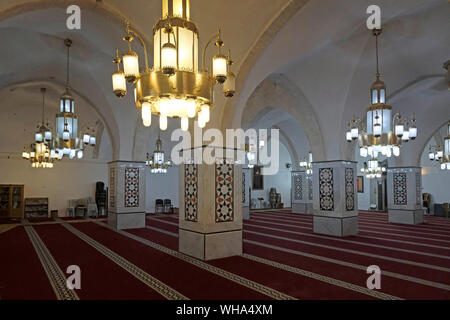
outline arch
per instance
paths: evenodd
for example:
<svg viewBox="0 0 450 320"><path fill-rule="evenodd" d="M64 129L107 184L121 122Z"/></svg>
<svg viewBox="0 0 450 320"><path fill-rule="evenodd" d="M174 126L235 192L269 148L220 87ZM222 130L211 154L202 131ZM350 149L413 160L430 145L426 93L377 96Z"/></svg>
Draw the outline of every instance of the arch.
<svg viewBox="0 0 450 320"><path fill-rule="evenodd" d="M97 107L86 97L74 89L71 89L71 92L75 99L75 100L80 99L86 103L93 111L100 120L101 122L100 124L96 124L98 129L100 127L103 133L103 126L106 130L112 146L111 155L113 157L116 148L112 134L111 130L102 115L99 111ZM59 92L63 92L65 88L65 84L62 84L54 81L42 80L31 80L12 84L9 84L0 88L0 90L11 90L14 88L22 87L39 86L44 86L52 89ZM95 159L95 150L99 148L100 141L101 136L97 129L97 145L94 151L93 156ZM96 154L98 158L98 150Z"/></svg>
<svg viewBox="0 0 450 320"><path fill-rule="evenodd" d="M72 0L60 0L56 1L52 0L42 0L38 1L30 0L2 8L0 6L0 22L21 14L33 11L44 10L42 9L59 8L64 9L71 5L75 4L81 7L84 10L89 10L93 12L107 17L110 22L117 25L124 25L124 20L129 20L132 27L146 42L151 43L145 36L143 32L126 17L122 15L119 11L106 3L101 1L91 0L77 0L76 3Z"/></svg>
<svg viewBox="0 0 450 320"><path fill-rule="evenodd" d="M321 160L325 160L325 152L322 133L314 111L311 104L304 95L301 90L286 77L280 74L270 76L261 83L255 90L248 100L245 109L245 114L242 115L241 123L244 123L255 116L266 108L275 106L291 115L301 126L304 130L308 139L314 159Z"/></svg>
<svg viewBox="0 0 450 320"><path fill-rule="evenodd" d="M300 160L297 152L292 141L289 137L284 131L283 129L277 126L273 126L273 128L278 129L280 133L280 142L284 144L288 151L289 152L292 163L292 169L294 170L298 170L299 168L299 164Z"/></svg>
<svg viewBox="0 0 450 320"><path fill-rule="evenodd" d="M285 6L272 20L267 26L250 50L240 65L236 79L236 92L242 92L249 74L252 70L263 52L267 48L278 33L293 16L311 0L290 0ZM233 112L227 112L231 109L239 112L243 112L236 109L235 105L237 102L238 97L233 98L233 99L226 101L221 116L223 129L226 128L236 128L240 127L240 123L235 123L234 120L236 117ZM241 114L239 114L238 118L240 122L241 118Z"/></svg>

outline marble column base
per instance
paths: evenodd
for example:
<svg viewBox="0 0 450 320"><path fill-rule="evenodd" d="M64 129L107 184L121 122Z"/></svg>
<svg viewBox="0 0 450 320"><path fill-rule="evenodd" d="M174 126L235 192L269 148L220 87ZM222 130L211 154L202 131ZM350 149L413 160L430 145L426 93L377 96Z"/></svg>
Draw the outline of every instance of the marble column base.
<svg viewBox="0 0 450 320"><path fill-rule="evenodd" d="M242 215L244 220L249 220L250 218L250 212L249 207L243 207L242 210Z"/></svg>
<svg viewBox="0 0 450 320"><path fill-rule="evenodd" d="M292 203L292 210L291 208L292 213L301 214L312 214L313 210L313 204L311 203Z"/></svg>
<svg viewBox="0 0 450 320"><path fill-rule="evenodd" d="M410 225L422 224L424 222L423 215L423 210L399 210L389 209L388 212L388 219L389 223L407 224Z"/></svg>
<svg viewBox="0 0 450 320"><path fill-rule="evenodd" d="M116 230L133 229L146 228L146 218L144 212L132 213L115 213L109 212L108 217L108 225Z"/></svg>
<svg viewBox="0 0 450 320"><path fill-rule="evenodd" d="M224 232L210 233L208 234L195 232L183 229L179 229L179 251L183 253L205 261L239 255L242 255L242 230Z"/></svg>
<svg viewBox="0 0 450 320"><path fill-rule="evenodd" d="M341 237L357 235L359 230L358 220L358 216L351 217L341 218L318 216L313 216L313 229L314 233L322 234Z"/></svg>

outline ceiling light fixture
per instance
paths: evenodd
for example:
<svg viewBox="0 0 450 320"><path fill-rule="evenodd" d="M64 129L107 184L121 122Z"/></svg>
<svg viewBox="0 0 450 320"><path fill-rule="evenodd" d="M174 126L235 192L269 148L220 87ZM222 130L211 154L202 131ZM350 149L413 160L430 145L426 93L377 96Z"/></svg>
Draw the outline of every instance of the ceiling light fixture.
<svg viewBox="0 0 450 320"><path fill-rule="evenodd" d="M64 43L67 48L66 90L65 91L60 99L60 108L59 113L56 114L56 129L55 136L53 140L53 145L63 156L66 155L71 159L79 158L80 160L83 156L83 150L87 145L94 146L96 145L95 129L89 127L85 127L84 134L81 134L81 139L78 135L78 126L79 128L78 116L75 112L75 101L73 97L70 93L69 79L70 71L70 49L72 45L72 40L65 38Z"/></svg>
<svg viewBox="0 0 450 320"><path fill-rule="evenodd" d="M159 135L156 144L156 149L153 153L153 156L150 156L147 152L147 157L146 166L150 167L151 173L158 174L163 174L167 173L167 169L172 166L172 162L170 160L166 160L165 158L165 154L162 148L162 142Z"/></svg>
<svg viewBox="0 0 450 320"><path fill-rule="evenodd" d="M348 124L348 129L346 133L346 139L348 143L358 140L360 149L360 154L363 158L369 156L375 158L380 154L387 157L396 156L400 156L400 148L403 143L416 139L417 133L416 119L414 114L403 118L399 112L392 117L392 107L386 104L387 95L385 83L380 80L379 64L378 57L378 37L382 31L381 29L373 29L372 32L376 40L376 80L372 85L370 91L371 106L366 109L366 125L364 129L362 119L354 117Z"/></svg>
<svg viewBox="0 0 450 320"><path fill-rule="evenodd" d="M127 21L126 34L123 38L128 44L128 51L120 57L117 50L114 61L117 65L117 71L112 74L113 91L119 98L127 94L126 82L135 84L134 90L136 106L140 109L143 123L147 127L151 125L151 114L159 116L160 130L167 130L167 118L179 118L182 130L187 131L189 127L189 119L197 117L198 125L202 129L210 120L210 114L214 104L214 84L223 84L223 94L230 99L235 93L235 76L231 71L232 62L230 52L227 57L221 52L224 45L220 30L207 43L203 50L201 71L199 67L199 34L196 24L190 20L190 0L162 0L162 16L156 23L153 29L154 48L153 53L154 61L152 70L149 66L146 43L130 26ZM144 49L145 57L145 69L139 71L139 57L132 49L131 44L135 37L139 40ZM214 41L217 48L217 53L212 59L211 70L207 70L206 59L207 48ZM123 71L119 68L122 62Z"/></svg>

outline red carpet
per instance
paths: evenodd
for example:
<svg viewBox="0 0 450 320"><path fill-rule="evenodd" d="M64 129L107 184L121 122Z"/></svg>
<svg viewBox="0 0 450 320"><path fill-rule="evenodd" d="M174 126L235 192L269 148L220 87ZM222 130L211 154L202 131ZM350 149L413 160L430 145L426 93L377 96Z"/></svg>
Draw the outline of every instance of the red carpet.
<svg viewBox="0 0 450 320"><path fill-rule="evenodd" d="M326 296L329 299L370 299L371 297L365 295L354 291L324 283L316 280L285 271L240 257L232 257L208 262L212 265L216 266L251 280L265 285L299 299L322 299ZM150 226L161 227L160 229L178 234L178 227L157 221L148 219ZM141 230L134 230L130 232L155 242L162 244L158 239L160 234L145 232ZM316 288L316 290L308 290L308 288Z"/></svg>
<svg viewBox="0 0 450 320"><path fill-rule="evenodd" d="M2 300L12 300L19 299L26 300L55 299L56 297L30 240L24 228L20 226L1 234L0 235L0 252L1 256L0 265L0 296Z"/></svg>
<svg viewBox="0 0 450 320"><path fill-rule="evenodd" d="M241 286L214 274L205 271L197 267L142 244L136 241L100 226L90 223L82 223L73 225L73 226L139 267L166 284L191 299L268 299L265 295L256 292L248 288Z"/></svg>
<svg viewBox="0 0 450 320"><path fill-rule="evenodd" d="M360 232L357 236L342 238L320 235L312 233L312 217L308 215L296 215L285 209L277 211L252 212L250 220L244 222L244 256L221 259L206 263L175 253L178 249L178 215L147 215L147 228L127 231L128 237L91 222L78 220L70 225L110 250L119 258L128 261L169 288L191 299L268 299L280 293L299 299L385 299L393 298L412 299L450 299L450 222L445 219L426 216L424 225L408 226L388 223L386 213L361 213L359 217ZM135 271L119 265L96 248L60 224L54 224L51 220L33 227L63 272L70 265L79 265L82 271L82 290L75 290L80 299L165 299L162 295L133 275ZM0 266L0 295L2 299L55 299L55 295L38 257L23 227L20 226L0 234L0 248L2 255ZM382 269L381 290L370 291L365 288L367 277L366 267L375 264ZM173 253L155 248L129 237L136 236L170 249ZM12 242L16 250L10 250Z"/></svg>
<svg viewBox="0 0 450 320"><path fill-rule="evenodd" d="M300 239L317 244L326 244L330 246L377 254L386 256L399 257L395 254L391 254L392 249L367 248L363 245L347 244L337 244L337 238L323 236L328 239L314 238L312 230L312 216L300 216L292 214L284 215L276 213L263 212L265 213L251 213L252 219L244 222L244 230L257 230L267 236L254 235L244 231L244 252L282 263L328 276L351 283L362 285L366 281L368 276L365 271L365 267L377 263L383 271L395 271L402 277L406 275L434 281L445 284L449 282L448 272L431 270L424 268L377 258L366 257L359 255L336 251L332 249L321 248L273 238L269 235L280 235L286 238L295 240ZM448 290L389 276L385 274L382 277L382 292L406 299L450 299ZM393 242L388 239L383 239L375 241L358 236L344 239L380 245L388 247L412 250L420 252L440 254L449 257L449 251L445 248L438 248L431 252L428 247ZM357 264L364 268L359 269L315 258L298 255L293 253L266 247L248 242L249 240L299 252L314 254L326 258L333 258L340 262ZM305 233L310 233L312 236L302 236L249 226L251 224L255 224ZM427 264L432 264L428 258L418 254L402 253L401 256L404 260L421 261ZM149 220L150 225L160 227L164 230L176 233L177 226L169 224L162 225L159 221ZM297 224L303 224L285 220L303 221L308 222L309 229L296 229ZM437 265L448 266L448 259L433 258ZM276 223L293 225L290 227L275 225L268 222L269 218ZM162 218L162 220L174 223L175 219Z"/></svg>
<svg viewBox="0 0 450 320"><path fill-rule="evenodd" d="M138 280L129 273L76 236L60 225L52 224L54 225L47 225L33 226L64 273L69 265L78 265L81 270L81 290L76 291L80 299L162 299L162 296L157 293Z"/></svg>

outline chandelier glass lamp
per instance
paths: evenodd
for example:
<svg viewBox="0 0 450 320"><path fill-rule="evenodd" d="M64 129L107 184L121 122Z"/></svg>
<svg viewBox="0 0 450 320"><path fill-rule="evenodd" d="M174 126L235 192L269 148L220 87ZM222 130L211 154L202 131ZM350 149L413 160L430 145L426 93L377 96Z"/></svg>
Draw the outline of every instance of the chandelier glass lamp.
<svg viewBox="0 0 450 320"><path fill-rule="evenodd" d="M56 129L55 136L53 140L53 144L58 151L62 154L61 157L65 155L72 159L76 158L80 159L83 158L83 151L86 146L95 146L96 140L92 130L88 128L85 133L81 135L81 137L78 136L78 129L79 125L78 120L78 116L75 112L75 102L73 97L70 92L69 81L70 70L69 66L70 58L70 48L73 42L69 39L65 39L64 43L67 48L67 70L66 89L61 98L60 99L60 104L59 111L56 115Z"/></svg>
<svg viewBox="0 0 450 320"><path fill-rule="evenodd" d="M165 154L162 148L162 142L159 136L158 137L156 144L156 149L153 153L153 156L150 156L147 152L147 155L146 166L150 167L151 173L158 174L163 174L167 173L167 169L172 166L172 162L170 160L166 160L165 158Z"/></svg>
<svg viewBox="0 0 450 320"><path fill-rule="evenodd" d="M305 168L306 169L306 173L307 175L311 175L313 173L312 168L312 163L313 161L312 154L313 153L309 152L308 159L305 157L299 164L301 168Z"/></svg>
<svg viewBox="0 0 450 320"><path fill-rule="evenodd" d="M382 174L386 172L386 167L382 166L376 158L371 158L369 161L364 163L364 168L361 168L361 172L365 175L366 178L370 179L381 178Z"/></svg>
<svg viewBox="0 0 450 320"><path fill-rule="evenodd" d="M126 34L123 38L128 44L128 51L120 57L117 52L114 61L117 65L117 70L112 76L113 91L119 98L127 94L126 82L133 84L136 105L141 111L143 123L147 127L151 125L153 114L159 116L159 125L161 130L167 130L167 118L179 118L181 128L186 131L189 129L189 120L197 117L198 125L202 129L210 120L210 114L214 104L214 87L217 83L222 85L224 95L229 98L235 94L235 76L231 71L232 60L229 53L227 57L221 52L224 45L220 30L207 43L202 52L202 64L200 69L199 62L199 32L197 26L190 18L190 0L162 0L162 16L153 27L153 67L149 68L147 49L145 42L127 23ZM135 38L139 39L144 49L145 57L145 67L140 70L139 65L139 57L132 49L132 43ZM208 46L214 41L218 51L212 58L210 70L206 63L206 57ZM119 68L122 62L123 71Z"/></svg>
<svg viewBox="0 0 450 320"><path fill-rule="evenodd" d="M369 156L375 158L380 154L387 157L396 156L400 156L400 148L403 143L416 139L417 135L417 129L415 116L411 115L403 118L399 112L392 117L392 107L386 103L387 99L387 93L385 84L380 78L378 55L378 36L382 33L381 29L373 29L372 31L376 41L376 80L372 85L370 89L370 98L371 104L366 111L366 120L364 125L362 119L354 117L349 123L346 138L347 142L358 141L361 156L365 157Z"/></svg>
<svg viewBox="0 0 450 320"><path fill-rule="evenodd" d="M35 141L27 147L25 147L21 157L24 159L30 161L32 168L53 168L53 164L55 159L60 159L58 151L53 148L52 141L52 131L49 126L49 123L45 124L44 120L45 116L45 96L46 88L41 88L42 98L42 122L38 123L37 130L35 133Z"/></svg>
<svg viewBox="0 0 450 320"><path fill-rule="evenodd" d="M440 166L442 170L450 170L450 122L448 122L447 127L447 135L444 139L444 148L443 152L442 157L440 160Z"/></svg>
<svg viewBox="0 0 450 320"><path fill-rule="evenodd" d="M257 154L257 149L256 145L252 143L247 143L249 144L245 144L245 151L248 162L247 167L251 169L252 168L253 168L256 162Z"/></svg>

